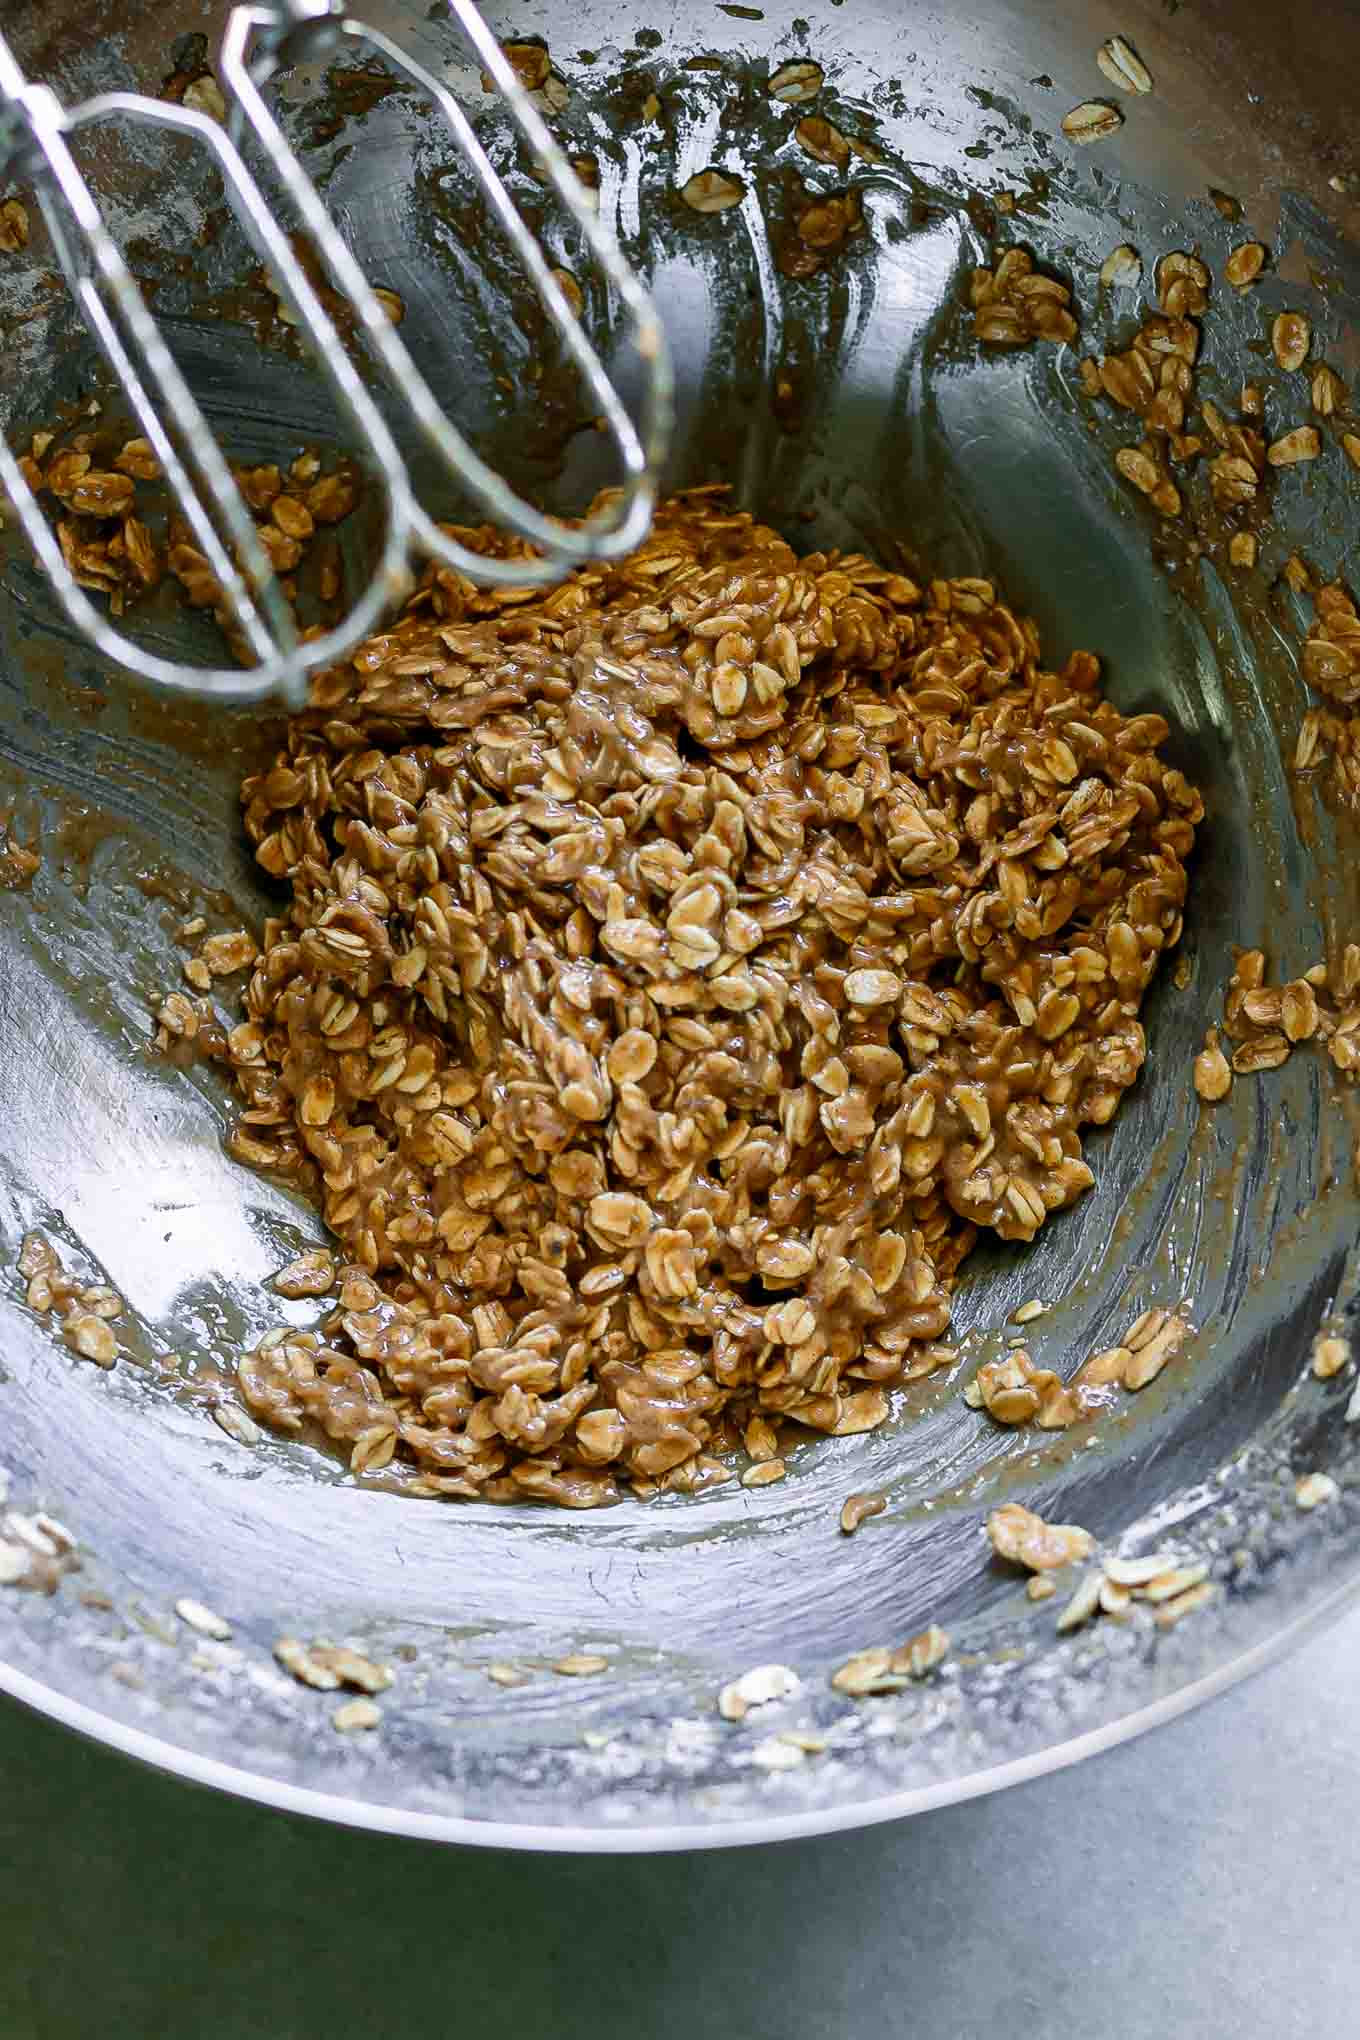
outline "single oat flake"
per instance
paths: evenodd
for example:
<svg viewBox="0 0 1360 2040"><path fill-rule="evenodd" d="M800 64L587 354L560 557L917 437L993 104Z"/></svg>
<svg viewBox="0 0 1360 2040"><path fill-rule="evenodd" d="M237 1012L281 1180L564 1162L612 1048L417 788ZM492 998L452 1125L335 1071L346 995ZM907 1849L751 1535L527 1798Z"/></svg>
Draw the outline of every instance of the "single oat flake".
<svg viewBox="0 0 1360 2040"><path fill-rule="evenodd" d="M844 1534L851 1535L867 1520L884 1512L888 1505L887 1495L880 1491L872 1490L852 1493L843 1504L839 1518L840 1528Z"/></svg>
<svg viewBox="0 0 1360 2040"><path fill-rule="evenodd" d="M696 173L680 188L680 196L690 209L701 214L719 213L739 204L745 196L745 187L741 180L711 167Z"/></svg>
<svg viewBox="0 0 1360 2040"><path fill-rule="evenodd" d="M739 1722L753 1709L795 1696L801 1688L801 1680L793 1668L777 1663L756 1666L722 1688L718 1697L717 1710L724 1720Z"/></svg>
<svg viewBox="0 0 1360 2040"><path fill-rule="evenodd" d="M259 1426L243 1411L233 1404L221 1403L214 1405L211 1414L218 1427L235 1442L248 1447L258 1444L263 1435Z"/></svg>
<svg viewBox="0 0 1360 2040"><path fill-rule="evenodd" d="M232 1631L230 1623L204 1604L190 1597L181 1597L175 1604L175 1612L190 1628L214 1640L224 1641L230 1638Z"/></svg>
<svg viewBox="0 0 1360 2040"><path fill-rule="evenodd" d="M824 73L822 67L814 61L793 61L783 65L771 75L768 86L769 96L784 104L802 104L814 98L824 85Z"/></svg>
<svg viewBox="0 0 1360 2040"><path fill-rule="evenodd" d="M362 1697L356 1697L341 1704L332 1715L332 1724L336 1731L342 1734L374 1730L381 1724L382 1711L373 1700Z"/></svg>
<svg viewBox="0 0 1360 2040"><path fill-rule="evenodd" d="M1336 372L1328 363L1318 363L1313 372L1310 391L1313 409L1321 416L1330 417L1346 402L1346 387Z"/></svg>
<svg viewBox="0 0 1360 2040"><path fill-rule="evenodd" d="M1123 115L1117 108L1101 102L1084 102L1073 108L1063 117L1061 125L1068 138L1080 144L1090 144L1112 135L1123 123Z"/></svg>
<svg viewBox="0 0 1360 2040"><path fill-rule="evenodd" d="M1315 1377L1323 1380L1332 1378L1343 1370L1349 1362L1351 1355L1348 1341L1338 1336L1320 1333L1313 1342L1311 1359L1312 1371Z"/></svg>
<svg viewBox="0 0 1360 2040"><path fill-rule="evenodd" d="M1057 1632L1065 1634L1081 1626L1098 1612L1104 1580L1102 1571L1094 1570L1085 1575L1078 1587L1059 1613L1056 1623Z"/></svg>
<svg viewBox="0 0 1360 2040"><path fill-rule="evenodd" d="M1228 1095L1232 1088L1233 1070L1219 1044L1217 1028L1210 1027L1205 1046L1195 1059L1193 1073L1195 1089L1200 1098L1208 1102L1219 1102Z"/></svg>
<svg viewBox="0 0 1360 2040"><path fill-rule="evenodd" d="M1272 348L1277 362L1282 370L1292 373L1302 367L1311 346L1311 325L1307 318L1298 312L1286 311L1278 315L1272 324L1271 335Z"/></svg>
<svg viewBox="0 0 1360 2040"><path fill-rule="evenodd" d="M1284 466L1309 461L1318 457L1321 450L1321 441L1316 428L1306 425L1292 429L1270 444L1267 450L1267 458L1272 466Z"/></svg>
<svg viewBox="0 0 1360 2040"><path fill-rule="evenodd" d="M1119 244L1105 259L1100 268L1099 276L1102 285L1136 289L1141 282L1143 273L1143 263L1137 251L1130 244Z"/></svg>
<svg viewBox="0 0 1360 2040"><path fill-rule="evenodd" d="M795 126L794 135L802 150L815 161L843 170L849 163L851 152L850 144L842 132L821 116L812 115L804 118Z"/></svg>
<svg viewBox="0 0 1360 2040"><path fill-rule="evenodd" d="M1231 250L1224 267L1225 280L1232 286L1240 291L1246 290L1258 279L1265 265L1267 250L1258 242L1246 242Z"/></svg>
<svg viewBox="0 0 1360 2040"><path fill-rule="evenodd" d="M512 1688L528 1683L528 1675L514 1665L501 1661L490 1663L486 1668L486 1676L493 1683L504 1688Z"/></svg>

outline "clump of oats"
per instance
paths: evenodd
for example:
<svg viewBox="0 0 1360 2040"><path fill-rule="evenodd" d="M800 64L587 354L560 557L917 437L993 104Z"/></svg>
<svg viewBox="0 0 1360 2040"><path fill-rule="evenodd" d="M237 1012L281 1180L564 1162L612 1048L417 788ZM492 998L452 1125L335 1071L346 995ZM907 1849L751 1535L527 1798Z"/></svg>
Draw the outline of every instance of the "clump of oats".
<svg viewBox="0 0 1360 2040"><path fill-rule="evenodd" d="M1131 43L1123 36L1113 35L1098 48L1096 61L1103 74L1116 89L1142 95L1150 93L1154 87L1151 73Z"/></svg>
<svg viewBox="0 0 1360 2040"><path fill-rule="evenodd" d="M25 1302L42 1317L52 1314L60 1318L62 1339L77 1356L109 1369L116 1363L120 1348L108 1321L121 1315L125 1307L122 1298L109 1285L84 1283L68 1271L55 1247L42 1232L32 1231L23 1238L17 1268L26 1283Z"/></svg>
<svg viewBox="0 0 1360 2040"><path fill-rule="evenodd" d="M1170 1627L1209 1600L1216 1590L1204 1562L1182 1564L1166 1552L1135 1558L1107 1557L1101 1566L1085 1573L1057 1616L1056 1628L1060 1634L1074 1631L1101 1614L1118 1621L1128 1620L1139 1607L1150 1612L1157 1627Z"/></svg>
<svg viewBox="0 0 1360 2040"><path fill-rule="evenodd" d="M834 1690L856 1698L876 1696L904 1690L912 1680L922 1679L945 1659L950 1649L950 1638L938 1625L932 1625L899 1647L869 1647L854 1654L833 1673L830 1682Z"/></svg>
<svg viewBox="0 0 1360 2040"><path fill-rule="evenodd" d="M1007 1353L1003 1358L982 1365L964 1393L971 1406L983 1408L998 1423L1013 1427L1033 1422L1041 1429L1064 1429L1088 1412L1087 1406L1052 1370L1036 1367L1027 1351L1020 1347Z"/></svg>
<svg viewBox="0 0 1360 2040"><path fill-rule="evenodd" d="M1360 945L1349 943L1334 964L1317 963L1283 986L1267 984L1265 954L1259 950L1236 951L1234 970L1225 995L1223 1031L1234 1041L1230 1069L1241 1076L1280 1068L1298 1048L1312 1046L1325 1051L1334 1068L1349 1080L1360 1073ZM1295 754L1295 769L1304 770L1315 761L1328 726L1319 715L1311 724L1306 717ZM1203 1053L1195 1062L1195 1083L1201 1097L1209 1101L1228 1094L1217 1065L1225 1059L1217 1046L1217 1029L1211 1029L1216 1057L1207 1091L1202 1080L1209 1069Z"/></svg>
<svg viewBox="0 0 1360 2040"><path fill-rule="evenodd" d="M1156 1309L1143 1312L1118 1344L1090 1355L1067 1382L1050 1369L1037 1367L1024 1347L1012 1347L1002 1358L983 1364L961 1393L970 1407L984 1410L997 1422L1011 1427L1032 1423L1045 1430L1066 1429L1110 1405L1109 1390L1117 1385L1133 1393L1151 1384L1195 1329L1182 1313Z"/></svg>
<svg viewBox="0 0 1360 2040"><path fill-rule="evenodd" d="M320 1296L330 1293L335 1287L337 1274L334 1255L328 1249L312 1249L299 1256L276 1273L271 1284L278 1294L290 1299Z"/></svg>
<svg viewBox="0 0 1360 2040"><path fill-rule="evenodd" d="M389 1667L376 1664L351 1648L320 1642L305 1644L296 1638L283 1637L274 1644L274 1654L279 1663L299 1682L321 1690L335 1690L344 1684L370 1695L383 1691L393 1683L394 1675Z"/></svg>
<svg viewBox="0 0 1360 2040"><path fill-rule="evenodd" d="M25 1591L51 1595L67 1574L81 1568L74 1536L66 1526L44 1512L29 1515L13 1510L0 1516L0 1586L15 1586Z"/></svg>
<svg viewBox="0 0 1360 2040"><path fill-rule="evenodd" d="M1163 312L1169 317L1178 319L1201 314L1207 306L1211 279L1210 272L1205 264L1187 251L1177 250L1162 257L1157 265L1156 278L1158 301Z"/></svg>
<svg viewBox="0 0 1360 2040"><path fill-rule="evenodd" d="M1073 342L1077 336L1077 323L1070 309L1072 292L1060 280L1036 269L1032 255L1024 247L1011 246L1002 253L994 268L978 267L971 272L970 295L975 332L980 342L1000 346L1026 346L1040 339L1056 344Z"/></svg>
<svg viewBox="0 0 1360 2040"><path fill-rule="evenodd" d="M1058 1569L1086 1557L1094 1546L1091 1534L1079 1525L1054 1525L1019 1503L1007 1503L992 1511L987 1520L987 1535L997 1556L1022 1566L1033 1573Z"/></svg>
<svg viewBox="0 0 1360 2040"><path fill-rule="evenodd" d="M826 194L815 194L792 208L791 229L781 237L776 249L776 259L783 274L804 279L817 273L852 240L864 233L863 197L859 187L852 186Z"/></svg>
<svg viewBox="0 0 1360 2040"><path fill-rule="evenodd" d="M256 961L258 951L253 937L245 929L206 936L198 953L212 976L231 975L248 968Z"/></svg>
<svg viewBox="0 0 1360 2040"><path fill-rule="evenodd" d="M1167 723L1114 710L1088 653L1046 670L1036 633L981 576L917 584L858 555L797 555L769 529L701 491L663 506L647 543L627 561L587 567L550 591L484 591L431 567L401 622L316 681L277 758L243 788L247 829L263 869L291 886L291 904L265 926L237 1028L199 1025L197 1040L226 1059L248 1111L230 1140L237 1158L312 1190L337 1241L334 1308L317 1331L280 1327L239 1363L252 1411L283 1431L318 1419L361 1471L415 1464L419 1492L583 1506L733 1478L727 1459L746 1444L753 1482L775 1481L799 1432L851 1436L887 1421L891 1386L946 1364L950 1291L978 1226L1024 1240L1091 1184L1080 1130L1109 1122L1146 1052L1136 1009L1162 954L1177 943L1200 797L1161 756ZM185 1038L197 1015L187 999L161 1022ZM312 1294L310 1266L279 1286ZM512 548L487 531L468 535L491 552Z"/></svg>
<svg viewBox="0 0 1360 2040"><path fill-rule="evenodd" d="M1360 698L1360 618L1349 590L1337 581L1313 590L1310 582L1296 592L1313 592L1315 614L1302 646L1302 670L1307 683L1330 700L1334 708L1309 707L1302 721L1294 757L1295 770L1306 771L1326 759L1331 762L1333 783L1338 796L1350 807L1360 806L1360 715L1337 712L1352 709ZM1360 466L1360 440L1349 434L1342 439L1348 453Z"/></svg>

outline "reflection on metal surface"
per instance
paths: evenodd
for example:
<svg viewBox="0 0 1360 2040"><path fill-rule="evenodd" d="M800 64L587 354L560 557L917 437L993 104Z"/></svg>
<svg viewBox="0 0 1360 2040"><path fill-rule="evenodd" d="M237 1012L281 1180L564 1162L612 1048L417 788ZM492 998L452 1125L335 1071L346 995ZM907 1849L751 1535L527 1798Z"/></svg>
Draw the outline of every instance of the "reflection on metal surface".
<svg viewBox="0 0 1360 2040"><path fill-rule="evenodd" d="M195 888L226 888L244 914L268 910L237 835L234 788L266 731L152 711L81 664L20 561L7 562L0 643L0 752L41 810L45 859L29 895L0 894L4 1241L36 1222L89 1253L135 1306L137 1353L109 1376L72 1359L5 1289L4 1427L16 1496L73 1524L111 1610L0 1593L0 1684L115 1742L240 1791L379 1827L540 1846L664 1846L846 1825L956 1798L1073 1758L1217 1688L1343 1599L1360 1570L1360 1429L1339 1421L1352 1383L1305 1373L1318 1318L1351 1295L1345 1259L1360 1229L1348 1125L1323 1065L1304 1055L1202 1116L1190 1091L1190 1059L1220 1001L1232 944L1264 944L1287 975L1359 924L1354 861L1279 765L1300 713L1288 605L1270 583L1293 546L1334 571L1355 515L1331 470L1284 495L1251 604L1203 562L1153 559L1155 534L1109 468L1119 423L1072 398L1071 363L1053 350L981 360L955 319L964 272L982 251L968 188L1043 190L1018 232L1071 277L1088 338L1119 330L1126 311L1098 295L1097 269L1116 240L1136 241L1145 262L1193 239L1216 270L1240 232L1201 194L1244 146L1236 110L1203 75L1196 135L1156 158L1147 135L1177 99L1176 24L1137 7L1120 23L1065 5L1048 20L986 0L987 35L932 15L903 55L896 8L881 0L815 17L805 36L786 7L739 28L715 6L666 11L655 48L620 1L588 0L568 45L543 11L519 4L497 26L547 34L571 83L570 143L599 157L601 198L655 289L676 347L682 429L671 481L735 474L743 500L807 543L909 547L946 572L994 571L1059 657L1079 643L1103 652L1120 706L1162 705L1210 805L1186 932L1187 983L1161 982L1149 1006L1151 1065L1114 1126L1091 1141L1099 1187L1023 1253L993 1246L972 1263L957 1311L969 1365L1000 1346L1007 1311L1032 1294L1055 1304L1027 1333L1036 1361L1067 1373L1145 1305L1190 1297L1198 1335L1152 1389L1066 1437L997 1433L957 1395L966 1368L908 1391L888 1431L801 1447L780 1487L623 1507L589 1518L414 1502L351 1482L308 1440L235 1446L207 1418L240 1343L281 1314L261 1279L316 1231L312 1215L221 1158L224 1105L210 1078L148 1057L149 1000L180 968L171 933ZM428 320L495 347L512 381L539 338L502 274L470 255L433 143L392 96L314 145L329 201L407 304L412 345ZM1065 1640L985 1554L985 1509L1014 1494L1133 1548L1169 1532L1212 1564L1223 1591L1179 1629L1153 1635L1109 1621ZM826 63L834 118L884 153L865 173L867 234L816 278L783 277L758 224L779 202L789 119L762 94L765 65L808 49ZM250 441L324 439L333 423L286 352L243 388L228 326L192 317L194 284L166 269L162 286L209 407ZM479 388L439 390L492 458L552 504L594 484L599 450L554 386L530 423ZM399 1667L380 1737L357 1749L268 1660L283 1632L352 1638ZM1130 34L1158 80L1116 140L1073 159L1049 139L1062 110L1091 93L1089 56L1112 27ZM826 1752L771 1776L750 1760L762 1726L719 1722L712 1702L733 1673L768 1659L795 1665L805 1687L775 1726L817 1726ZM828 1690L825 1673L863 1644L904 1639L935 1619L955 1637L955 1656L913 1692L853 1707ZM1231 388L1289 287L1275 279L1209 314L1204 373ZM1287 229L1338 282L1311 310L1320 332L1357 318L1356 265L1320 213L1276 194ZM700 219L669 202L674 175L713 157L742 171L760 203ZM34 414L82 371L55 350L42 311L16 326ZM188 1592L232 1619L224 1656L139 1628ZM110 189L143 219L170 215L171 167L150 158L102 165ZM159 13L149 8L128 26L124 60L142 82L160 75ZM1287 1505L1299 1471L1337 1474L1342 1499L1306 1518ZM850 1540L836 1529L845 1493L875 1487L891 1501ZM599 1680L556 1680L545 1667L574 1647L610 1658ZM66 62L92 90L109 61L72 31ZM439 60L438 27L393 4L382 11ZM636 109L654 85L672 111L644 146ZM742 41L735 71L685 70L687 57ZM429 286L436 250L464 264L447 299ZM4 273L0 313L16 319L35 286ZM502 1691L484 1667L508 1658L531 1677ZM84 835L63 818L96 803L109 819ZM192 238L195 192L176 190L173 214ZM228 275L234 250L216 242L203 260Z"/></svg>

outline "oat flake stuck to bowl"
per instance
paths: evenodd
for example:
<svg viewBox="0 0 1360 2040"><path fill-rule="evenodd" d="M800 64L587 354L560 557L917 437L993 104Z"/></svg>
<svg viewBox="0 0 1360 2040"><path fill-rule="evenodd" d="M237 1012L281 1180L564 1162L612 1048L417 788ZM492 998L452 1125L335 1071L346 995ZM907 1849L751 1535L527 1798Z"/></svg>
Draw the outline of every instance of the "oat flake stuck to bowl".
<svg viewBox="0 0 1360 2040"><path fill-rule="evenodd" d="M291 885L291 906L267 923L239 1026L198 1036L227 1060L249 1112L231 1142L237 1158L311 1188L342 1248L337 1307L316 1333L282 1327L240 1363L240 1383L255 1415L286 1430L315 1417L363 1468L395 1463L424 1492L589 1506L733 1477L724 1456L748 1440L768 1462L806 1430L845 1435L883 1422L893 1385L936 1364L956 1273L980 1227L1023 1241L1091 1184L1080 1129L1109 1122L1146 1053L1138 1006L1162 952L1178 940L1199 794L1160 754L1167 723L1113 708L1089 652L1046 671L1036 632L981 578L915 583L862 557L798 556L775 534L703 490L664 505L644 547L619 565L589 567L546 593L496 595L432 568L399 624L319 679L272 767L244 785L246 826L264 870Z"/></svg>

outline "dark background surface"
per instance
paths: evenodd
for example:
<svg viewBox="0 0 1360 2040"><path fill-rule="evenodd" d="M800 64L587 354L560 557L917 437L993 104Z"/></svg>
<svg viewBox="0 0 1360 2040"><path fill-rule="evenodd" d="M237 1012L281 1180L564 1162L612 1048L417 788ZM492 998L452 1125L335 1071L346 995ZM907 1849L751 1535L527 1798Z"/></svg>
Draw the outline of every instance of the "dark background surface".
<svg viewBox="0 0 1360 2040"><path fill-rule="evenodd" d="M1018 2034L1050 2040L1326 2039L1354 2032L1357 1982L1355 1837L1360 1826L1360 1611L1248 1686L1167 1729L1051 1779L913 1821L822 1841L694 1856L553 1859L437 1849L323 1827L194 1790L99 1750L7 1704L0 1714L0 2035L3 2039L302 2040L379 2033L606 2040L688 2032L725 2040L829 2040L922 2033L939 2040Z"/></svg>

